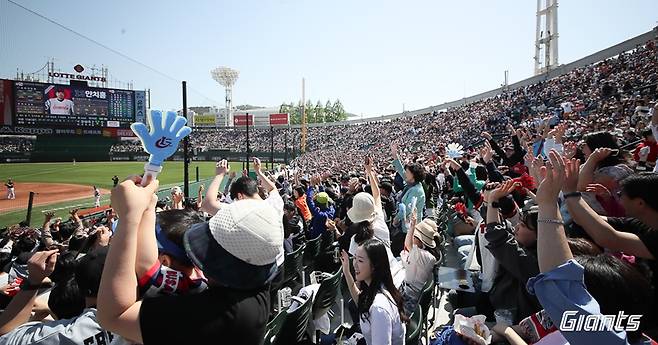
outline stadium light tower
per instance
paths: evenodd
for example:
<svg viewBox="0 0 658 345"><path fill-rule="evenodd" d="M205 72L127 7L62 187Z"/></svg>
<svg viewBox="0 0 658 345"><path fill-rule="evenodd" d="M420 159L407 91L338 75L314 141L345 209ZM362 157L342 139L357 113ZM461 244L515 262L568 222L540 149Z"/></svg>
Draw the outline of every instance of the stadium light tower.
<svg viewBox="0 0 658 345"><path fill-rule="evenodd" d="M225 98L227 111L225 121L225 126L233 126L232 105L232 88L237 80L239 75L239 71L226 67L222 66L211 70L211 74L214 80L224 87L226 92Z"/></svg>
<svg viewBox="0 0 658 345"><path fill-rule="evenodd" d="M558 0L537 0L536 27L536 31L535 54L534 58L535 62L535 75L545 73L557 67L558 65L558 22L557 18Z"/></svg>

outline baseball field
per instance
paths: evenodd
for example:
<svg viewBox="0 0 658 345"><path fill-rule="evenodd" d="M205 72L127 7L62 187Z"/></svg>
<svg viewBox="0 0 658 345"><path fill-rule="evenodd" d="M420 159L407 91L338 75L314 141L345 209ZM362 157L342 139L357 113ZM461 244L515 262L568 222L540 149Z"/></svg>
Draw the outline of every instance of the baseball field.
<svg viewBox="0 0 658 345"><path fill-rule="evenodd" d="M81 162L69 163L22 163L0 164L0 228L21 222L25 219L29 196L30 192L35 192L31 222L31 226L39 226L43 219L43 213L47 211L54 211L57 216L67 219L69 210L73 208L88 209L93 208L94 200L93 185L101 189L101 205L109 205L110 191L113 185L112 177L116 175L122 180L127 176L134 174L142 174L144 162ZM172 186L183 184L183 162L172 161L165 162L162 173L157 177L160 181L160 191L159 196L163 197ZM196 196L199 184L207 185L214 174L215 162L192 162L189 169L190 187L190 196ZM6 200L7 192L5 185L7 178L12 178L15 184L16 199ZM242 170L242 163L231 162L231 170L239 174ZM196 167L199 168L199 182L196 182Z"/></svg>

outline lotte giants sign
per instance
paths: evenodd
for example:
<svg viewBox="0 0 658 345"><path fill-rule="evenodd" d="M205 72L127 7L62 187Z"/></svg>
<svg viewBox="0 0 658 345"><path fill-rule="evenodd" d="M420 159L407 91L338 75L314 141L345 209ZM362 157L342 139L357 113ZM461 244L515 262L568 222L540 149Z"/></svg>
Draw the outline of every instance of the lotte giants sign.
<svg viewBox="0 0 658 345"><path fill-rule="evenodd" d="M95 81L102 82L106 82L106 78L104 77L89 76L85 75L75 74L64 73L54 72L50 72L48 73L49 77L58 78L69 79L78 80Z"/></svg>

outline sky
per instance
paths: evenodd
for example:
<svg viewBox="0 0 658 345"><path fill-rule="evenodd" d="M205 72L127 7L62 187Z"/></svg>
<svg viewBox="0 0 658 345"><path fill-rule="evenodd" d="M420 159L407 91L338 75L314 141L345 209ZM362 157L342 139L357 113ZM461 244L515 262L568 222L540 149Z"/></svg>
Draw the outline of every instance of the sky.
<svg viewBox="0 0 658 345"><path fill-rule="evenodd" d="M14 78L17 70L32 72L39 70L49 58L54 58L58 68L71 73L74 64L108 66L112 79L133 83L135 89L151 89L151 108L168 110L182 108L180 80L188 82L188 106L224 105L224 89L211 78L210 70L219 66L227 66L241 71L233 92L234 105L245 104L272 106L301 100L301 79L306 79L306 98L315 102L340 99L347 111L365 117L387 115L443 103L492 89L502 85L505 70L509 70L510 84L533 75L536 0L489 1L439 1L340 0L328 1L299 0L173 1L81 1L12 0L126 55L166 75L161 74L88 41L14 5L8 0L0 0L0 77ZM658 0L571 0L558 3L559 63L570 62L650 30L658 24Z"/></svg>

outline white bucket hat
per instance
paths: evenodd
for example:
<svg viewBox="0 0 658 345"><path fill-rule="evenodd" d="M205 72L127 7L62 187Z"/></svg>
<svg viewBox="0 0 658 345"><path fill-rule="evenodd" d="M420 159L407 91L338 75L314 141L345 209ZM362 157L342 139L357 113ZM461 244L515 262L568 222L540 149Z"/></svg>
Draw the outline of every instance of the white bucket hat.
<svg viewBox="0 0 658 345"><path fill-rule="evenodd" d="M365 192L359 192L353 199L353 203L351 209L346 212L350 220L354 223L359 223L365 221L373 222L376 216L375 207L375 201L373 197L369 194Z"/></svg>

